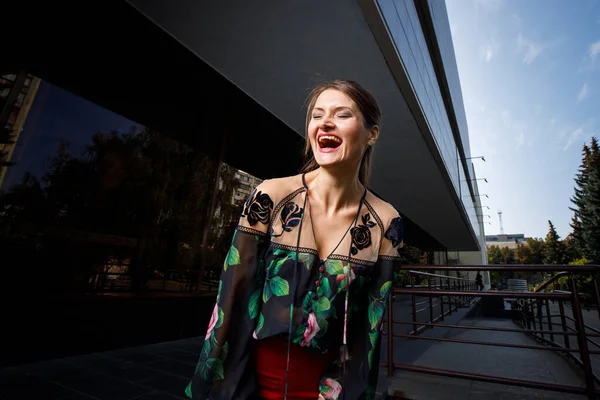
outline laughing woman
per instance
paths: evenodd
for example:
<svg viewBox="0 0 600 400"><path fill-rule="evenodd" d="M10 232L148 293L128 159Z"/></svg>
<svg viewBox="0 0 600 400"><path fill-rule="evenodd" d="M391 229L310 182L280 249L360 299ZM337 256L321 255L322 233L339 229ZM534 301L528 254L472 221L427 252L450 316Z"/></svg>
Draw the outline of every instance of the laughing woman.
<svg viewBox="0 0 600 400"><path fill-rule="evenodd" d="M217 299L194 376L185 393L194 400L300 399L373 399L377 380L381 323L395 274L400 268L398 249L403 243L402 219L393 207L367 190L373 146L378 139L381 111L374 97L356 82L339 80L314 88L310 95L306 123L306 154L310 159L301 175L263 181L247 200L223 267Z"/></svg>

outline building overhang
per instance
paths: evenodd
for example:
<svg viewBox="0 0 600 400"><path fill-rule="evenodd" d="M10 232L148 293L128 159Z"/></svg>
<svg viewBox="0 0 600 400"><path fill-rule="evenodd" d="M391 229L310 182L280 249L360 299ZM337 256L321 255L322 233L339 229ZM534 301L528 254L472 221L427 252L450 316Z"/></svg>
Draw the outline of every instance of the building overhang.
<svg viewBox="0 0 600 400"><path fill-rule="evenodd" d="M419 117L407 102L405 89L399 87L393 60L387 60L359 2L279 1L248 2L239 0L225 2L179 1L176 6L168 0L105 2L91 0L74 6L21 1L15 6L28 10L28 37L15 40L9 45L11 60L41 77L111 110L218 156L223 145L222 136L227 132L224 160L231 165L261 177L278 176L295 173L302 164L304 104L308 90L317 82L337 78L356 80L373 92L383 109L382 133L376 146L371 185L379 195L394 205L408 220L407 234L413 226L423 240L435 240L450 250L478 250L478 244L466 215L427 132L417 122ZM406 243L419 245L408 237ZM75 20L66 15L79 15Z"/></svg>

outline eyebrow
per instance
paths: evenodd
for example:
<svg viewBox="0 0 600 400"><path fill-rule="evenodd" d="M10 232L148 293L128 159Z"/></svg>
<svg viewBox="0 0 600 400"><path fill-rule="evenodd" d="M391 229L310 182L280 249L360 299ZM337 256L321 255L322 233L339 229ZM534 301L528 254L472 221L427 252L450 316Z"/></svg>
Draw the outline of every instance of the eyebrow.
<svg viewBox="0 0 600 400"><path fill-rule="evenodd" d="M347 106L337 106L339 107L335 107L334 111L338 111L344 109L348 110L352 112L354 112L355 111L351 108ZM320 107L315 107L314 106L313 111L317 110L322 111L324 111L324 109Z"/></svg>

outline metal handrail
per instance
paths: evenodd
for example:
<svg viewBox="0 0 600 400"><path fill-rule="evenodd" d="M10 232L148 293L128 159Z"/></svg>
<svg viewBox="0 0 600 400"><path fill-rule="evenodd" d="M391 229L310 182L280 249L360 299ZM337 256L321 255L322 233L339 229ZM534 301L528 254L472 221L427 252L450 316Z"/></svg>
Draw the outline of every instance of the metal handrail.
<svg viewBox="0 0 600 400"><path fill-rule="evenodd" d="M600 355L600 351L588 349L588 344L600 347L597 343L589 338L599 336L596 329L584 323L583 319L581 299L587 296L578 292L576 274L592 274L600 276L600 266L594 265L577 266L553 265L475 265L465 266L409 265L405 282L411 274L431 277L427 285L398 288L393 288L393 294L411 295L412 301L413 321L398 321L393 319L393 303L389 302L387 315L388 361L381 364L388 367L388 375L392 375L395 368L436 375L550 390L561 392L585 394L591 399L595 399L600 392L595 386L596 381L600 382L600 378L592 370L590 355ZM584 368L585 387L553 384L467 373L399 364L393 361L394 351L394 338L441 341L448 342L552 351L568 355ZM438 323L447 314L477 298L503 298L524 299L518 305L523 311L520 321L522 329L513 329L489 327L476 327ZM474 291L474 281L467 278L452 277L423 271L496 271L519 272L523 271L546 272L560 272L534 292ZM528 345L416 336L424 330L437 327L501 331L526 333L534 335L550 346ZM568 275L569 291L540 292L556 280ZM549 305L550 301L558 301L561 313L561 325L551 322ZM396 324L413 325L413 331L408 334L397 334L392 327ZM430 322L420 322L416 321L416 313L430 310ZM429 297L429 301L421 301L417 305L424 305L429 302L429 306L416 310L416 297ZM564 314L564 302L571 303L572 318ZM600 287L594 276L593 282L595 289L596 299L600 301ZM565 337L565 347L554 341L554 336ZM568 338L575 336L579 345L575 348L571 347ZM433 304L441 307L440 315L434 318L433 311ZM546 317L540 311L545 303L547 312ZM542 318L547 318L549 322L546 329ZM567 319L573 322L574 328L566 324ZM553 330L557 325L562 326L562 330ZM445 304L449 304L449 310L444 310ZM448 279L447 284L443 284L443 279ZM434 284L438 278L441 284ZM543 335L549 335L549 341ZM600 306L598 312L600 317Z"/></svg>
<svg viewBox="0 0 600 400"><path fill-rule="evenodd" d="M421 272L414 270L408 270L409 273L423 276L438 277L445 279L455 280L476 281L472 279L456 277L443 275L430 273Z"/></svg>

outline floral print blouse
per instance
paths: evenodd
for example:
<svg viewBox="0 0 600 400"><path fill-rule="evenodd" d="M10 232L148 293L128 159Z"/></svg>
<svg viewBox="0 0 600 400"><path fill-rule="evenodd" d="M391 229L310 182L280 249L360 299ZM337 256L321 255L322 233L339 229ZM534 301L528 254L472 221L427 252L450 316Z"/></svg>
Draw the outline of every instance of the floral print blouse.
<svg viewBox="0 0 600 400"><path fill-rule="evenodd" d="M365 192L354 222L332 255L320 261L311 225L310 210L306 203L308 189L304 182L304 175L263 181L248 198L224 263L216 302L195 372L186 390L187 396L195 400L215 400L252 399L256 390L256 381L251 360L252 341L277 336L284 336L294 345L305 347L309 351L323 353L334 351L336 355L318 389L325 399L370 399L374 397L378 375L380 331L393 280L400 267L398 248L402 246L403 234L402 219L393 207L369 192Z"/></svg>

